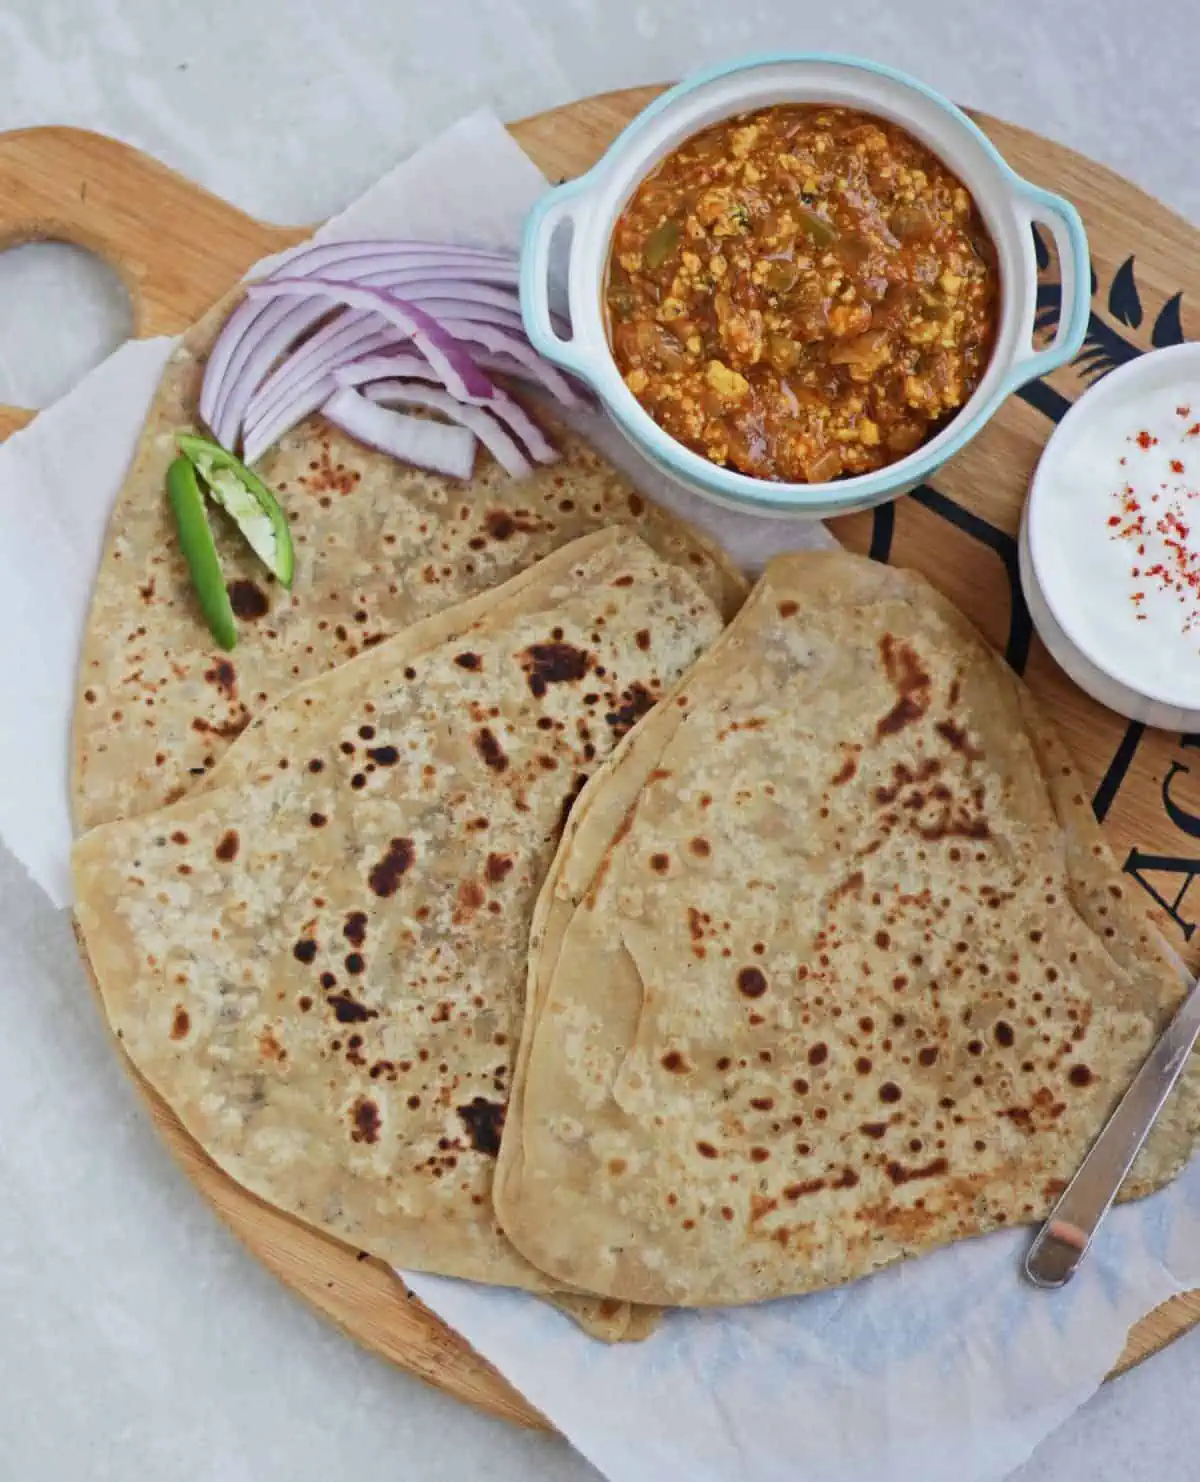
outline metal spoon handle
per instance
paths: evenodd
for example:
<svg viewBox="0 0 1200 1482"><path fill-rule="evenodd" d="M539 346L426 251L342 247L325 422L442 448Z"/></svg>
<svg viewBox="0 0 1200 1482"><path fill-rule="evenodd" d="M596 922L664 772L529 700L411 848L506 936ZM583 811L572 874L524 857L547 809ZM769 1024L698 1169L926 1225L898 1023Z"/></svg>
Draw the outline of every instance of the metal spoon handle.
<svg viewBox="0 0 1200 1482"><path fill-rule="evenodd" d="M1167 1028L1163 1032L1076 1173L1032 1243L1025 1260L1025 1274L1037 1287L1054 1288L1064 1285L1074 1274L1156 1119L1184 1067L1200 1033L1200 979L1196 980Z"/></svg>

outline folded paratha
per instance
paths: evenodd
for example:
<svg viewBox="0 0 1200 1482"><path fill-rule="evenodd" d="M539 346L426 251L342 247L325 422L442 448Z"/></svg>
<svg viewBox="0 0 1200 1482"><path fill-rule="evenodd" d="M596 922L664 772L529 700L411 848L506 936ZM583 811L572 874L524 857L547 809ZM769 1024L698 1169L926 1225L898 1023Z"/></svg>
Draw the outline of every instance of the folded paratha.
<svg viewBox="0 0 1200 1482"><path fill-rule="evenodd" d="M695 1306L751 1302L840 1283L953 1240L1045 1217L1180 998L1184 986L1106 849L1071 761L1019 682L960 614L919 577L839 552L777 558L732 626L583 792L539 905L519 1072L494 1192L501 1225L518 1250L555 1279L635 1302ZM1168 1181L1190 1156L1200 1125L1200 1074L1193 1068L1166 1109L1123 1192L1132 1198Z"/></svg>
<svg viewBox="0 0 1200 1482"><path fill-rule="evenodd" d="M405 466L342 435L318 416L308 418L263 459L257 471L278 494L291 522L296 556L295 582L290 594L275 584L222 515L213 518L214 533L243 638L231 657L212 643L194 597L163 490L178 431L195 429L200 380L213 340L242 293L239 288L185 335L169 362L110 523L81 654L73 746L73 808L79 830L176 801L208 773L252 717L297 684L335 667L413 622L497 585L590 530L621 523L635 529L663 556L685 564L727 617L745 597L745 581L718 547L641 496L581 438L562 429L551 429L563 460L519 482L509 479L481 449L475 477L464 484Z"/></svg>
<svg viewBox="0 0 1200 1482"><path fill-rule="evenodd" d="M496 590L425 621L270 706L226 753L197 795L150 815L99 826L76 843L76 914L111 1022L133 1062L222 1169L263 1199L391 1264L546 1292L562 1286L526 1263L498 1230L490 1192L521 1022L530 918L571 802L620 739L722 630L722 615L686 567L660 557L628 529L617 527L582 538ZM575 1304L612 1320L602 1301Z"/></svg>

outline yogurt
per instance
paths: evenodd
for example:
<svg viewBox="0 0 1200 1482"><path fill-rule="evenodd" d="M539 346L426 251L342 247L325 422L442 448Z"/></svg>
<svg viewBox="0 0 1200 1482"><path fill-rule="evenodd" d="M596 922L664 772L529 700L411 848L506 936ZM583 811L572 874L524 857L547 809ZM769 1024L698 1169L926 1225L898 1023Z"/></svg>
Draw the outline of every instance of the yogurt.
<svg viewBox="0 0 1200 1482"><path fill-rule="evenodd" d="M1039 464L1027 513L1029 553L1041 594L1061 629L1087 659L1128 689L1171 706L1200 710L1200 357L1190 357L1189 375L1164 374L1152 363L1176 352L1164 352L1123 369L1083 397L1057 430Z"/></svg>

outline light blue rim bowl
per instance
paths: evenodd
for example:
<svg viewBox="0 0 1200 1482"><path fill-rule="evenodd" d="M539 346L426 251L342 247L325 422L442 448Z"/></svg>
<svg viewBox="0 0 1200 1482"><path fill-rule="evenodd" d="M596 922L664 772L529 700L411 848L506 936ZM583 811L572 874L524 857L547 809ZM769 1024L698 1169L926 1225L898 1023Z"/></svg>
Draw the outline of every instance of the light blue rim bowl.
<svg viewBox="0 0 1200 1482"><path fill-rule="evenodd" d="M629 122L590 171L547 192L533 207L525 224L520 268L520 295L525 332L538 352L592 386L626 436L669 473L688 485L699 485L724 503L768 512L827 515L867 508L897 496L925 480L978 434L1012 392L1072 361L1082 345L1088 324L1091 290L1090 258L1085 230L1076 208L1068 200L1032 183L1014 171L983 131L956 105L929 86L899 70L865 58L838 53L785 51L751 55L700 71L664 92ZM973 136L1018 197L1041 212L1038 219L1065 228L1072 282L1061 306L1058 332L1052 346L1020 358L969 418L952 421L945 441L919 450L875 473L823 484L776 483L730 472L683 447L643 411L613 403L596 383L590 358L573 352L572 342L554 333L547 306L545 218L598 181L616 152L683 96L730 74L772 65L808 63L828 64L870 72L896 82L930 100Z"/></svg>

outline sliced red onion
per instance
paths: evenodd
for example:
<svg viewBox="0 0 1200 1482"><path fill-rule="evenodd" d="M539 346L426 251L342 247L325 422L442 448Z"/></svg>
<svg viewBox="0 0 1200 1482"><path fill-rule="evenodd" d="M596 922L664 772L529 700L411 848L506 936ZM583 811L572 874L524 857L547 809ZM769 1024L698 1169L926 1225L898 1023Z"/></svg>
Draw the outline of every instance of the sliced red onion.
<svg viewBox="0 0 1200 1482"><path fill-rule="evenodd" d="M338 385L359 386L374 380L391 379L426 382L441 386L430 366L418 356L392 352L386 347L378 352L365 353L346 366L332 369L330 373ZM357 375L360 368L369 374Z"/></svg>
<svg viewBox="0 0 1200 1482"><path fill-rule="evenodd" d="M352 363L362 356L397 350L408 342L400 339L389 325L379 332L367 332L365 337L314 365L300 381L288 388L252 418L248 415L243 434L243 454L247 464L253 464L305 417L318 408L338 388L333 373L340 366ZM414 378L425 379L440 385L440 379L426 360L415 354L400 358L410 367L406 373Z"/></svg>
<svg viewBox="0 0 1200 1482"><path fill-rule="evenodd" d="M308 392L316 385L331 385L330 375L341 367L349 366L365 356L400 352L408 342L376 315L347 310L315 333L259 388L248 407L243 427L246 461L253 462L314 408ZM483 352L473 357L482 368L545 388L543 383L528 366L504 354ZM412 379L437 380L424 361L413 354L403 369L398 366L385 374Z"/></svg>
<svg viewBox="0 0 1200 1482"><path fill-rule="evenodd" d="M319 377L310 385L292 395L286 405L252 429L247 430L243 441L242 458L247 465L253 465L282 438L307 416L321 407L338 388L331 374Z"/></svg>
<svg viewBox="0 0 1200 1482"><path fill-rule="evenodd" d="M356 325L356 337L311 363L302 375L267 399L255 397L247 411L242 434L245 459L251 464L314 408L310 394L314 387L325 387L323 400L336 389L332 377L333 370L366 354L379 353L396 348L408 342L400 339L393 327L385 325L382 330L376 331ZM413 355L414 362L424 367L430 379L437 381L436 374L421 357Z"/></svg>
<svg viewBox="0 0 1200 1482"><path fill-rule="evenodd" d="M320 409L328 420L355 438L406 463L461 479L469 478L473 468L476 444L475 433L462 425L449 426L443 423L402 415L366 399L352 389L338 389Z"/></svg>
<svg viewBox="0 0 1200 1482"><path fill-rule="evenodd" d="M379 315L346 310L310 336L272 373L256 388L245 410L245 421L247 426L262 415L277 397L301 382L312 384L311 367L319 365L323 371L325 359L335 345L339 349L363 332L354 327L370 323L372 329L383 329L386 323ZM435 318L455 317L472 322L497 325L523 332L517 296L486 286L456 281L439 284L425 280L405 289L404 300L418 305ZM374 284L364 279L364 286L392 287L395 279L387 283Z"/></svg>
<svg viewBox="0 0 1200 1482"><path fill-rule="evenodd" d="M283 277L306 276L323 273L328 266L358 259L388 259L407 267L439 267L459 260L475 263L512 263L512 252L455 244L446 244L414 239L358 239L332 242L309 242L290 250L268 276L267 281Z"/></svg>
<svg viewBox="0 0 1200 1482"><path fill-rule="evenodd" d="M263 332L282 317L280 313L246 298L237 308L226 323L210 354L202 387L199 411L202 419L215 433L229 389L238 377L252 346L244 343L255 324ZM268 278L306 276L322 272L331 278L346 273L353 277L362 261L379 261L385 249L402 245L361 241L301 245L288 254L285 262L274 269ZM265 315L269 316L267 324L257 324Z"/></svg>
<svg viewBox="0 0 1200 1482"><path fill-rule="evenodd" d="M401 284L420 280L430 283L458 278L455 291L446 288L445 297L455 297L458 291L475 298L473 290L483 285L512 285L513 293L488 299L477 297L478 302L489 301L519 309L519 296L516 290L519 280L519 261L513 258L491 265L464 264L460 268L448 263L442 270L423 273L417 273L409 262L388 257L375 261L358 261L353 277L354 281L370 287L395 288ZM551 318L566 332L570 321L557 310L551 309ZM405 293L398 296L413 300L415 293ZM340 278L345 275L338 273L325 275Z"/></svg>
<svg viewBox="0 0 1200 1482"><path fill-rule="evenodd" d="M457 318L442 320L442 328L459 339L508 356L523 366L530 377L544 386L563 404L570 407L579 407L586 404L564 375L537 353L523 337L500 327L483 325Z"/></svg>
<svg viewBox="0 0 1200 1482"><path fill-rule="evenodd" d="M495 304L510 308L520 303L515 278L510 274L500 281L464 276L468 269L459 266L445 273L403 271L391 268L382 271L356 273L353 280L362 286L405 291L396 295L411 300L419 290L423 298L438 295L450 298L461 298L467 301Z"/></svg>
<svg viewBox="0 0 1200 1482"><path fill-rule="evenodd" d="M357 309L373 310L393 324L403 334L410 335L415 345L428 359L452 394L462 400L485 404L495 396L496 389L488 378L477 368L452 331L440 324L418 307L383 290L313 279L279 279L250 286L247 294L261 299L316 296ZM463 321L475 333L462 338L476 338L485 334L500 336L503 343L491 347L508 349L513 333L490 326L479 326Z"/></svg>
<svg viewBox="0 0 1200 1482"><path fill-rule="evenodd" d="M406 342L389 326L380 331L370 330L370 322L381 323L376 315L346 315L358 321L345 329L345 341L339 346L330 341L327 354L311 366L306 375L283 391L261 410L251 407L244 430L244 461L252 465L294 427L323 403L336 390L338 371L353 369L359 361L371 360L373 375L441 383L428 363L417 355L401 353ZM540 380L533 377L528 367L502 354L484 352L477 362L496 372L545 388ZM534 423L535 433L554 456L558 456ZM551 461L544 452L534 454L542 461ZM324 335L333 326L327 326L317 333ZM531 452L535 440L530 434Z"/></svg>
<svg viewBox="0 0 1200 1482"><path fill-rule="evenodd" d="M479 367L485 371L515 379L545 391L548 389L542 376L536 373L530 365L523 363L504 353L480 350L472 352L472 358ZM586 387L580 386L572 377L565 377L576 396L586 400L589 394Z"/></svg>
<svg viewBox="0 0 1200 1482"><path fill-rule="evenodd" d="M353 347L369 338L383 334L394 340L399 338L394 329L384 323L377 315L350 310L344 310L332 318L294 351L257 389L247 410L247 426L257 420L283 396L299 384L307 381L314 365L321 372L328 368L326 362L349 351L352 357L358 353Z"/></svg>
<svg viewBox="0 0 1200 1482"><path fill-rule="evenodd" d="M463 320L471 323L497 326L523 334L523 323L519 309L484 303L473 303L458 299L437 298L420 295L405 300L416 304L439 322Z"/></svg>
<svg viewBox="0 0 1200 1482"><path fill-rule="evenodd" d="M328 278L355 277L361 271L384 267L422 274L468 274L491 281L514 282L517 270L511 254L485 249L416 241L364 240L323 243L308 243L290 251L268 276L267 281L321 274ZM215 422L221 415L222 390L237 376L245 360L245 352L235 365L233 360L248 332L265 311L263 306L244 299L222 329L207 362L199 409L202 420L215 432Z"/></svg>
<svg viewBox="0 0 1200 1482"><path fill-rule="evenodd" d="M292 253L261 282L249 285L245 301L229 319L211 355L202 390L202 413L217 439L232 449L240 439L244 458L252 463L311 411L330 406L362 421L361 408L339 399L338 390L385 379L394 399L436 409L478 435L510 472L519 477L529 471L529 456L543 463L556 459L556 451L522 405L490 380L483 365L543 387L568 406L586 404L571 381L537 355L524 335L516 283L519 267L513 255L415 242L312 243ZM356 401L372 405L375 387Z"/></svg>
<svg viewBox="0 0 1200 1482"><path fill-rule="evenodd" d="M262 414L269 402L303 379L311 379L307 373L313 365L322 364L331 347L336 344L338 348L349 342L345 336L366 334L368 329L383 330L388 322L380 315L347 310L309 336L280 366L256 387L244 411L247 423ZM515 297L507 298L496 293L496 302L490 301L488 288L456 283L441 285L416 285L404 291L404 301L415 305L435 319L454 317L473 323L490 324L522 333L522 321ZM313 323L328 310L323 302L313 308ZM303 316L287 322L309 327ZM439 292L453 292L453 297L441 297ZM260 362L256 355L252 361L256 368Z"/></svg>
<svg viewBox="0 0 1200 1482"><path fill-rule="evenodd" d="M558 460L558 453L537 424L519 403L501 388L497 388L497 396L487 405L487 411L504 424L520 439L529 453L538 463L551 464ZM409 366L414 357L375 355L365 357L333 372L334 380L341 386L360 386L372 382L385 381L390 386L401 384L404 379L413 378ZM483 432L474 420L466 424L473 428L486 443ZM427 400L417 404L435 405ZM437 402L439 411L445 409ZM428 379L418 375L417 380Z"/></svg>
<svg viewBox="0 0 1200 1482"><path fill-rule="evenodd" d="M418 273L386 272L355 277L352 281L354 286L386 292L391 298L421 305L436 301L442 303L449 314L467 318L475 318L474 308L492 308L509 317L520 319L519 297L515 289L506 285L470 282L459 277L445 279ZM351 281L332 277L319 282ZM483 322L502 322L485 318Z"/></svg>
<svg viewBox="0 0 1200 1482"><path fill-rule="evenodd" d="M199 402L199 414L202 421L215 435L220 406L232 388L243 362L240 358L236 369L232 363L245 341L251 328L264 313L264 306L247 298L243 299L226 322L210 353L205 369Z"/></svg>
<svg viewBox="0 0 1200 1482"><path fill-rule="evenodd" d="M316 299L301 303L285 300L269 306L269 313L261 318L246 337L230 368L230 381L216 408L214 420L209 424L217 442L231 450L235 448L247 408L255 389L281 354L329 312L329 304ZM281 314L279 310L290 301L290 308Z"/></svg>
<svg viewBox="0 0 1200 1482"><path fill-rule="evenodd" d="M377 381L367 387L363 395L371 402L383 405L416 405L439 411L452 420L470 429L488 449L499 464L514 478L524 478L532 472L531 465L520 448L487 409L458 402L444 390L401 381Z"/></svg>
<svg viewBox="0 0 1200 1482"><path fill-rule="evenodd" d="M429 283L456 281L477 285L489 285L497 290L512 289L514 294L519 280L519 264L512 258L491 262L477 263L472 260L451 259L435 267L425 268L416 267L402 259L382 257L374 259L362 259L355 264L356 270L352 275L353 281L369 286L385 287L403 282L418 281ZM320 275L341 280L347 275L338 272Z"/></svg>
<svg viewBox="0 0 1200 1482"><path fill-rule="evenodd" d="M364 354L345 366L333 368L330 373L339 386L358 387L377 380L414 380L428 382L441 387L441 383L430 366L419 357L410 354L381 352Z"/></svg>
<svg viewBox="0 0 1200 1482"><path fill-rule="evenodd" d="M521 330L519 302L516 293L482 283L473 283L453 277L443 281L440 276L391 272L361 279L363 286L393 289L402 281L406 284L404 299L419 305L436 318L442 315L454 315L476 322L497 324ZM255 389L244 414L247 424L262 415L269 401L297 382L319 358L323 358L331 337L340 335L343 325L364 317L361 313L346 311L307 339L281 366ZM383 328L383 321L377 319L374 328Z"/></svg>

